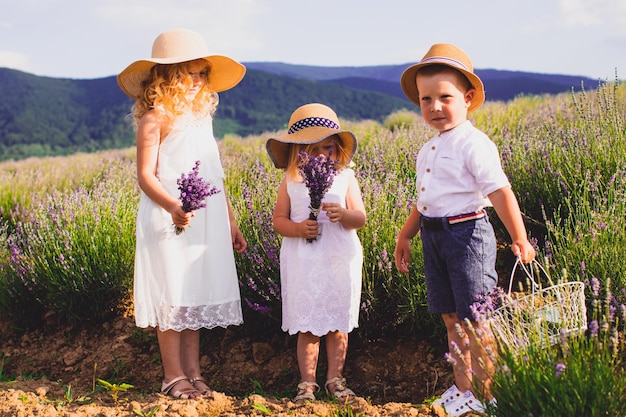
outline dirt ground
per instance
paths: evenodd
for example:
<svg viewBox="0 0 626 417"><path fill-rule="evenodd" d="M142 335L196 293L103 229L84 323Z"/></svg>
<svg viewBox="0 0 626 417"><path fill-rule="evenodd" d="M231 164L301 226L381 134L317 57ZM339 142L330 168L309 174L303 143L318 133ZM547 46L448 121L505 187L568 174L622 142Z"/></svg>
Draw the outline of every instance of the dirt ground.
<svg viewBox="0 0 626 417"><path fill-rule="evenodd" d="M13 332L8 323L0 323L1 362L0 379L12 381L0 383L0 416L242 416L262 415L281 416L403 416L426 417L446 415L441 408L426 405L433 396L442 392L452 383L450 368L443 358L446 347L409 339L364 340L356 334L351 335L345 374L349 385L359 396L351 405L351 409L344 408L321 394L317 401L301 404L291 402L298 380L295 338L275 331L272 336L251 336L244 326L201 332L201 366L210 386L217 391L214 397L197 400L174 400L159 393L162 375L159 353L154 331L136 329L132 317L123 317L99 326L69 326L52 322L40 330L24 333ZM99 378L114 385L130 384L134 387L116 392L101 386ZM325 357L323 349L318 372L320 386L323 382Z"/></svg>

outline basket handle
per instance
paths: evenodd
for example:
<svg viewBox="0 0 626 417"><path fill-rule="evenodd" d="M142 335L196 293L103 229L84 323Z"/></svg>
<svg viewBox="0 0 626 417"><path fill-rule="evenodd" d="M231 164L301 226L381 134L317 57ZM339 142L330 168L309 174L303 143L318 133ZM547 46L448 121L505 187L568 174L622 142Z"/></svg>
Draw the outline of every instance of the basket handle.
<svg viewBox="0 0 626 417"><path fill-rule="evenodd" d="M515 272L518 266L523 270L532 283L532 292L534 293L540 288L539 283L535 279L535 275L532 266L534 264L544 273L546 277L550 277L546 271L540 263L535 260L531 261L527 266L521 261L521 256L518 256L515 263L510 276L508 291L508 295L510 296L512 290L512 286L514 278ZM539 277L536 278L539 280Z"/></svg>

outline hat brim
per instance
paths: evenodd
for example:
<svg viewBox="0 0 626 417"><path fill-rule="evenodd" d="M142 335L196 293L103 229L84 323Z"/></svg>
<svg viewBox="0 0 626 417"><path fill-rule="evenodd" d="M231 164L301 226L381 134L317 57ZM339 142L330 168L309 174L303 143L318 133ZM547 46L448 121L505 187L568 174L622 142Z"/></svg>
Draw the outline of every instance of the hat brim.
<svg viewBox="0 0 626 417"><path fill-rule="evenodd" d="M420 106L419 94L416 83L417 72L422 68L429 65L444 65L454 69L460 72L466 76L474 88L475 92L470 105L468 113L477 109L485 102L485 95L484 86L480 78L471 72L443 62L430 62L428 63L420 64L420 63L413 65L405 70L401 77L401 87L406 97L412 102L419 106Z"/></svg>
<svg viewBox="0 0 626 417"><path fill-rule="evenodd" d="M212 56L192 57L178 57L158 59L146 59L137 61L131 64L117 76L117 82L122 91L133 99L138 99L142 93L142 83L148 78L151 68L158 64L173 64L191 61L197 59L203 59L209 62L211 68L209 76L209 88L216 92L222 92L234 87L242 80L246 72L245 66L238 62L228 57L220 55L210 55Z"/></svg>
<svg viewBox="0 0 626 417"><path fill-rule="evenodd" d="M335 135L339 136L349 156L350 161L356 152L357 144L356 137L352 132L345 130L339 130L322 127L308 127L306 129L289 134L269 138L266 143L266 148L268 153L276 168L283 169L287 168L289 153L289 145L294 144L312 144L320 142L329 137Z"/></svg>

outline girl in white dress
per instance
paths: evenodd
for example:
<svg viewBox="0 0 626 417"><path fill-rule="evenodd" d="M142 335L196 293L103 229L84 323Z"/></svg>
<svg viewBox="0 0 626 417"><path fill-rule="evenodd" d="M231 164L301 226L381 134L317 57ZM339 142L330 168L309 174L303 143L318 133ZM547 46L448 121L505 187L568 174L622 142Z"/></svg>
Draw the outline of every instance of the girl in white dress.
<svg viewBox="0 0 626 417"><path fill-rule="evenodd" d="M118 84L124 92L136 101L132 110L137 146L137 175L141 194L137 217L134 297L135 319L138 327L156 327L164 374L161 392L176 398L193 399L212 393L201 373L199 359L199 329L241 324L243 320L233 249L242 252L247 244L235 222L223 183L224 174L212 128L212 116L217 105L217 93L234 87L245 75L245 67L232 59L221 56L210 56L205 41L195 32L183 29L175 29L161 34L153 43L152 58L134 62L118 75ZM200 161L199 175L220 191L206 199L206 207L192 212L184 212L176 180L193 169L196 161ZM179 235L175 231L175 226L184 229Z"/></svg>
<svg viewBox="0 0 626 417"><path fill-rule="evenodd" d="M365 209L358 182L352 169L348 167L357 145L355 136L350 131L340 130L338 118L334 111L325 105L314 103L299 107L290 117L288 134L268 139L265 146L276 167L285 170L285 176L280 185L273 217L274 229L283 236L280 257L282 312L282 329L290 334L298 334L297 355L301 379L295 401L312 400L319 387L316 381L316 373L321 337L325 335L328 366L325 387L329 394L343 402L351 400L356 395L347 386L343 373L348 343L348 333L358 326L361 289L363 254L357 231L364 226L366 219ZM311 199L298 169L300 150L312 156L323 155L334 160L338 171L329 190L322 201L321 211L317 220L309 219Z"/></svg>

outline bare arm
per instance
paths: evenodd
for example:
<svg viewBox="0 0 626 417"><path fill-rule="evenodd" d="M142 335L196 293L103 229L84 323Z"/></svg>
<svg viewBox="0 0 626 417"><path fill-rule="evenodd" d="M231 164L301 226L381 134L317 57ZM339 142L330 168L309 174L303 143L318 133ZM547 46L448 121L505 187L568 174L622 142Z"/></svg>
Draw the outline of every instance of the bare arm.
<svg viewBox="0 0 626 417"><path fill-rule="evenodd" d="M191 217L193 217L193 213L185 213L182 209L181 202L167 193L156 176L157 161L161 136L161 125L153 111L149 111L142 118L138 126L136 137L137 157L137 175L139 186L146 195L165 210L171 214L173 223L177 226L184 227L188 224Z"/></svg>
<svg viewBox="0 0 626 417"><path fill-rule="evenodd" d="M322 210L326 211L328 217L330 222L338 222L348 229L360 229L365 225L366 219L366 212L358 182L354 176L351 176L349 182L346 197L346 208L342 207L339 203L322 203Z"/></svg>
<svg viewBox="0 0 626 417"><path fill-rule="evenodd" d="M529 263L535 258L536 254L535 250L528 240L527 233L516 197L510 187L503 187L493 192L488 196L496 212L506 228L512 240L511 249L515 256L520 256L523 263Z"/></svg>
<svg viewBox="0 0 626 417"><path fill-rule="evenodd" d="M239 253L244 252L247 247L247 242L245 239L236 222L232 208L227 195L226 196L226 201L230 226L231 234L231 239L233 248ZM223 186L224 193L226 193L225 188Z"/></svg>
<svg viewBox="0 0 626 417"><path fill-rule="evenodd" d="M313 239L317 237L318 233L318 224L316 220L309 220L307 219L299 223L293 222L290 217L290 212L291 208L290 203L290 199L287 190L286 180L284 178L279 187L277 200L274 211L273 218L273 224L276 232L286 237L299 237Z"/></svg>
<svg viewBox="0 0 626 417"><path fill-rule="evenodd" d="M413 207L409 216L401 229L397 239L396 247L394 252L395 262L396 266L400 272L407 273L410 262L410 240L420 232L420 223L421 215L417 209Z"/></svg>

